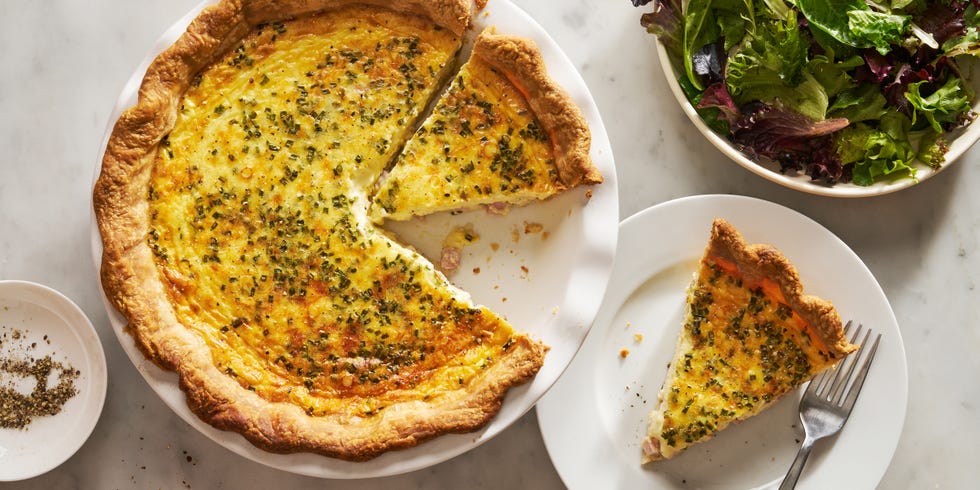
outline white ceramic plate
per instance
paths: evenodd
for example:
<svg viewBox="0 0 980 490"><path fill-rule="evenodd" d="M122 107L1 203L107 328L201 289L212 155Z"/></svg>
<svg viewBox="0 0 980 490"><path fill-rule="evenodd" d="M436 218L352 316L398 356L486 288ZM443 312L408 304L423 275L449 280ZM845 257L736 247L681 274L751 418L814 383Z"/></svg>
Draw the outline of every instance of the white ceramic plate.
<svg viewBox="0 0 980 490"><path fill-rule="evenodd" d="M70 300L56 291L35 283L20 281L0 281L0 331L7 336L0 348L0 355L5 358L24 360L50 355L52 360L77 369L80 373L74 384L78 393L68 400L57 415L37 417L24 429L0 428L0 481L13 481L34 477L55 468L74 454L88 438L97 423L103 407L106 392L107 372L103 349L94 328L83 312ZM0 371L0 379L6 387L11 382L17 391L28 394L33 388L35 382ZM15 331L19 333L20 339L12 339Z"/></svg>
<svg viewBox="0 0 980 490"><path fill-rule="evenodd" d="M586 189L576 189L554 199L511 211L506 217L490 217L480 210L453 216L446 214L391 227L401 238L429 257L438 257L442 240L453 226L472 223L481 240L465 249L460 269L452 279L479 302L505 315L518 328L529 332L551 347L541 371L530 383L511 390L497 416L481 430L470 434L442 436L413 448L387 453L369 462L353 463L310 454L278 455L259 450L237 434L220 431L201 421L188 409L174 373L163 371L145 359L123 328L125 320L107 303L108 314L121 345L149 384L180 417L219 444L247 458L285 471L327 478L361 478L391 475L424 468L465 452L492 438L528 411L563 372L582 343L592 323L612 270L617 235L618 197L613 155L599 113L583 80L559 47L533 19L507 0L492 0L484 11L475 13L471 39L486 26L496 26L499 32L520 35L534 40L540 47L550 73L578 103L590 125L592 136L591 157L606 180L594 188L586 206ZM121 111L134 104L137 89L150 60L178 37L202 7L212 2L205 2L168 30L126 86L110 120L113 124ZM96 263L101 263L101 240L93 221L93 247ZM545 233L524 234L524 222L542 223Z"/></svg>
<svg viewBox="0 0 980 490"><path fill-rule="evenodd" d="M739 196L713 195L684 198L657 205L622 222L615 270L595 324L582 349L565 374L536 408L547 449L563 481L572 489L617 488L738 489L776 487L794 458L802 433L797 413L800 390L791 393L762 414L723 431L715 439L695 446L671 460L640 466L640 443L646 431L647 413L654 408L683 320L685 293L710 234L711 220L721 216L736 226L750 243L772 243L796 265L807 292L833 301L842 317L866 324L882 334L881 344L859 400L843 432L838 437L818 442L798 485L799 489L874 488L889 465L903 426L907 402L907 370L901 334L886 297L867 267L844 243L820 225L795 211L765 201ZM619 355L622 348L631 351L625 359Z"/></svg>
<svg viewBox="0 0 980 490"><path fill-rule="evenodd" d="M778 164L764 165L750 159L737 149L724 137L710 129L697 113L678 84L679 69L673 66L662 43L658 42L657 46L659 61L671 90L684 112L706 139L729 158L748 170L766 179L790 188L813 194L835 197L865 197L886 194L913 186L931 177L946 168L971 148L980 136L980 124L971 124L965 128L955 130L948 136L951 141L945 164L936 170L922 163L917 163L917 180L906 178L893 181L881 181L868 186L860 186L850 183L841 183L831 186L812 181L805 173L781 173ZM978 68L978 63L962 64L968 85L976 92L980 93L980 73L976 73ZM974 103L973 112L980 112L980 97Z"/></svg>

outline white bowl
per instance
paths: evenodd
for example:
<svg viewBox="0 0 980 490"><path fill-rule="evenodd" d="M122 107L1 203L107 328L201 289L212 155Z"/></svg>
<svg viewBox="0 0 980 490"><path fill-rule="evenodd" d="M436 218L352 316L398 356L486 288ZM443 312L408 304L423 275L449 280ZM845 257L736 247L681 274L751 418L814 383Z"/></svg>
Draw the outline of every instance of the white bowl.
<svg viewBox="0 0 980 490"><path fill-rule="evenodd" d="M53 289L27 281L0 281L0 328L7 336L0 352L13 358L51 356L52 361L60 362L80 371L75 383L77 394L68 400L58 414L34 418L25 429L0 428L0 482L22 480L42 474L58 466L74 454L88 438L100 417L106 395L107 371L105 356L97 333L83 311L73 302ZM10 376L1 378L12 383L18 381ZM18 332L16 341L12 336L13 330ZM14 389L32 389L26 385Z"/></svg>
<svg viewBox="0 0 980 490"><path fill-rule="evenodd" d="M906 178L888 181L880 181L868 186L861 186L851 183L840 183L830 186L817 181L813 181L803 172L782 173L776 163L767 164L754 161L747 157L723 136L710 129L700 117L680 87L678 79L683 70L673 65L663 44L658 41L657 46L659 60L672 92L686 114L706 139L732 160L748 170L764 178L790 188L817 195L837 197L864 197L886 194L913 186L926 180L949 166L970 149L980 136L980 124L972 124L956 130L949 135L950 147L946 156L946 161L939 169L934 169L923 163L916 162L916 179ZM965 79L970 87L975 93L980 94L980 77L970 76L977 68L978 63L971 63L970 66L961 66L966 75ZM980 113L980 96L973 105L974 112Z"/></svg>

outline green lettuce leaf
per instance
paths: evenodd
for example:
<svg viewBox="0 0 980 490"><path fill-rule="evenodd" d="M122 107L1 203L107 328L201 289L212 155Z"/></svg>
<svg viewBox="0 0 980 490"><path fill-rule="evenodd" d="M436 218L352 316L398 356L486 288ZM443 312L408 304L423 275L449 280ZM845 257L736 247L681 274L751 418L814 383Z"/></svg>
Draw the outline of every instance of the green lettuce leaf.
<svg viewBox="0 0 980 490"><path fill-rule="evenodd" d="M886 112L885 108L887 101L879 86L870 84L857 87L839 94L832 105L828 109L828 117L840 117L845 118L852 122L869 121L875 121L882 117Z"/></svg>
<svg viewBox="0 0 980 490"><path fill-rule="evenodd" d="M889 6L892 11L904 9L908 7L914 3L913 9L920 11L925 9L926 5L926 0L892 0Z"/></svg>
<svg viewBox="0 0 980 490"><path fill-rule="evenodd" d="M880 54L885 55L890 52L892 44L900 44L905 35L910 31L911 18L907 16L889 14L867 10L851 10L846 13L851 36L860 44L873 46Z"/></svg>
<svg viewBox="0 0 980 490"><path fill-rule="evenodd" d="M943 43L942 48L948 56L952 57L967 54L976 56L980 56L980 29L973 27L968 28L963 36L953 38L949 39Z"/></svg>
<svg viewBox="0 0 980 490"><path fill-rule="evenodd" d="M809 41L797 27L795 12L789 12L786 21L772 20L761 22L754 38L748 39L729 57L725 78L726 83L736 103L741 104L752 101L771 103L778 101L780 106L819 121L825 118L830 96L818 76L806 70ZM837 90L841 82L838 77L844 72L817 62L814 66L822 77ZM829 60L822 58L826 65L830 65Z"/></svg>
<svg viewBox="0 0 980 490"><path fill-rule="evenodd" d="M748 39L729 56L726 72L726 82L736 101L740 103L753 100L767 100L763 97L774 85L793 87L800 79L800 71L806 60L809 43L797 27L795 15L791 14L789 19L785 21L772 20L760 23L754 37Z"/></svg>
<svg viewBox="0 0 980 490"><path fill-rule="evenodd" d="M823 31L843 44L861 48L871 46L856 39L850 29L848 13L852 11L871 10L863 0L795 0L796 5L811 25Z"/></svg>
<svg viewBox="0 0 980 490"><path fill-rule="evenodd" d="M695 74L693 64L693 55L702 47L718 40L720 36L720 29L712 17L712 4L714 0L689 0L684 15L683 55L685 72L690 82L700 90L704 89L699 77Z"/></svg>
<svg viewBox="0 0 980 490"><path fill-rule="evenodd" d="M909 84L905 97L910 102L914 109L912 123L916 123L919 117L924 118L935 132L943 133L942 123L949 123L954 124L958 122L963 113L970 110L970 97L966 89L961 85L961 79L954 77L950 77L946 84L928 96L922 96L920 90L927 81L923 81Z"/></svg>
<svg viewBox="0 0 980 490"><path fill-rule="evenodd" d="M806 68L813 76L824 88L829 98L842 92L855 86L856 83L849 71L866 63L861 56L855 56L839 62L833 62L828 56L822 55L815 56L807 63Z"/></svg>
<svg viewBox="0 0 980 490"><path fill-rule="evenodd" d="M683 47L683 55L685 71L690 82L700 90L704 89L703 83L695 72L693 64L693 54L705 46L717 42L724 36L726 40L726 50L741 40L745 33L754 30L753 0L689 0L684 10Z"/></svg>
<svg viewBox="0 0 980 490"><path fill-rule="evenodd" d="M957 37L952 37L948 39L942 44L941 48L945 55L951 57L967 54L976 56L980 56L980 9L978 9L971 3L967 7L963 14L964 30L963 34Z"/></svg>
<svg viewBox="0 0 980 490"><path fill-rule="evenodd" d="M760 6L760 15L776 20L787 21L793 12L791 6L782 0L764 0Z"/></svg>
<svg viewBox="0 0 980 490"><path fill-rule="evenodd" d="M884 178L915 177L915 169L911 165L916 156L909 142L908 135L912 122L900 112L888 112L882 118L877 129L863 123L852 124L839 133L838 142L838 149L843 165L852 165L852 182L858 185L866 186Z"/></svg>
<svg viewBox="0 0 980 490"><path fill-rule="evenodd" d="M938 169L946 161L945 156L949 149L949 144L943 134L932 132L934 131L926 131L919 141L919 148L917 158L934 169Z"/></svg>

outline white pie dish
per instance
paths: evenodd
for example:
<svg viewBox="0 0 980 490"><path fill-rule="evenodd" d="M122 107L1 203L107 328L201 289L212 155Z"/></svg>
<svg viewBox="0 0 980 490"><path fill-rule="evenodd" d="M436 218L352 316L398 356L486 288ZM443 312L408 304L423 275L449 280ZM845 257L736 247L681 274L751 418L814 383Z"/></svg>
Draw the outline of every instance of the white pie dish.
<svg viewBox="0 0 980 490"><path fill-rule="evenodd" d="M416 470L449 459L490 439L523 415L554 382L577 351L593 319L612 268L618 218L618 200L614 165L607 137L591 95L578 73L551 38L528 16L507 0L495 0L482 12L475 13L472 37L491 24L501 33L516 34L534 40L541 49L550 73L580 105L592 130L592 159L605 178L605 183L590 190L576 189L549 201L515 209L505 217L493 218L481 212L434 216L397 226L397 236L429 257L437 257L442 238L455 226L471 222L482 241L465 249L460 271L451 279L479 302L506 316L517 327L551 346L541 371L530 383L511 390L495 418L476 433L442 436L410 449L390 452L366 462L354 463L307 453L284 455L261 451L236 433L220 431L198 419L189 409L174 374L160 369L142 355L125 329L125 320L110 306L106 305L116 336L139 371L170 408L190 425L221 445L249 459L290 472L327 478L361 478L391 475ZM113 124L121 111L134 103L137 89L150 59L171 44L203 7L214 2L208 1L196 8L167 31L123 90L109 124ZM515 240L511 230L523 229L523 222L538 222L550 233L545 241L540 234ZM101 239L93 222L93 250L96 262L101 263ZM490 249L495 241L499 249Z"/></svg>

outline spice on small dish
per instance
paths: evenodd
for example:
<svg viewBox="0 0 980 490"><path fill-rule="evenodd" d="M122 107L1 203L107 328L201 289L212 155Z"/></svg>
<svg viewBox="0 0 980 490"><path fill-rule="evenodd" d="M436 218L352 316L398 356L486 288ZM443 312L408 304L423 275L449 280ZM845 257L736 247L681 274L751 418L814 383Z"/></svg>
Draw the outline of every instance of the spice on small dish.
<svg viewBox="0 0 980 490"><path fill-rule="evenodd" d="M15 343L13 347L0 352L0 428L26 429L35 418L59 414L66 402L79 393L75 383L81 373L72 366L53 360L50 354L38 357L31 356L27 351L36 348L37 342L28 345ZM20 380L30 381L33 377L34 387L30 393L26 394L17 389ZM20 330L13 330L9 338L17 342L25 336ZM49 379L58 383L52 387L48 387Z"/></svg>

